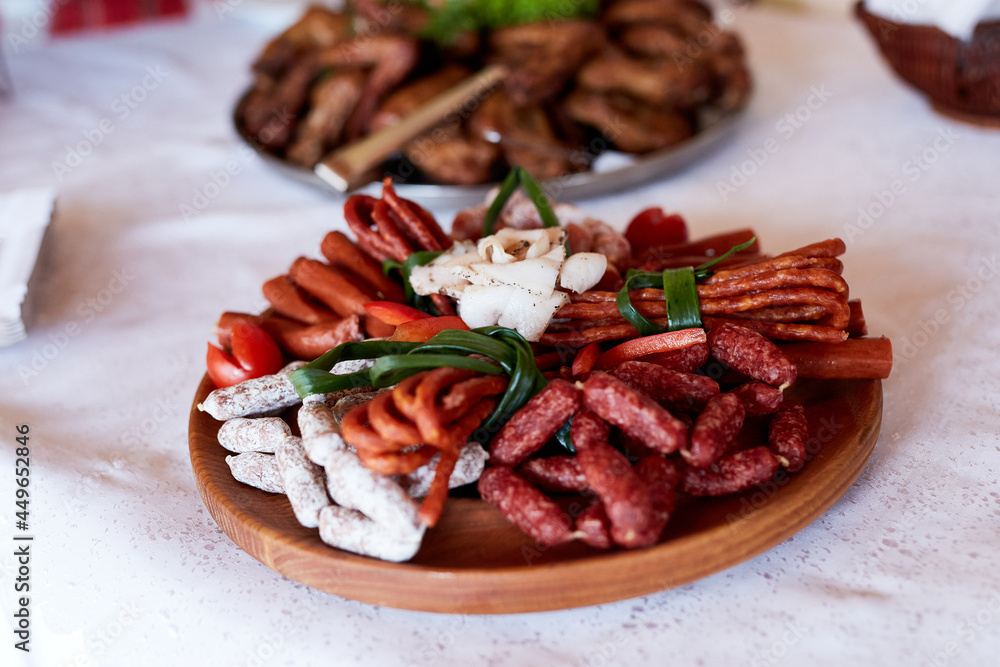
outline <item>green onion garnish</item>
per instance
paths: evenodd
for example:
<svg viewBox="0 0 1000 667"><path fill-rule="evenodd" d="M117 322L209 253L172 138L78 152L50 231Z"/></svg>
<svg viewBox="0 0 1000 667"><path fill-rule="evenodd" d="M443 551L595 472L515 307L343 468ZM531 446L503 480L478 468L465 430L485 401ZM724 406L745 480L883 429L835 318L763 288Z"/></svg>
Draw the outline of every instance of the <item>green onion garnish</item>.
<svg viewBox="0 0 1000 667"><path fill-rule="evenodd" d="M414 267L426 265L441 255L444 251L419 251L410 254L403 263L387 258L382 265L382 272L388 276L392 270L399 270L402 277L407 304L426 312L433 314L438 314L434 308L430 299L425 296L416 295L410 282L410 277Z"/></svg>
<svg viewBox="0 0 1000 667"><path fill-rule="evenodd" d="M491 204L484 219L483 228L483 237L491 235L495 232L495 224L507 202L519 185L523 188L535 206L545 228L559 227L559 222L552 209L547 197L542 191L538 183L526 170L519 166L514 166L508 174L502 184L498 194Z"/></svg>
<svg viewBox="0 0 1000 667"><path fill-rule="evenodd" d="M510 378L507 389L493 412L482 426L488 435L496 431L535 394L548 384L535 364L533 352L529 343L515 331L504 327L492 326L469 331L449 330L442 331L424 343L381 341L348 342L338 346L301 369L290 374L289 378L300 397L361 386L388 387L422 371L445 366L468 369L489 374L506 373ZM335 375L328 373L338 362L355 359L376 359L374 366L368 370L345 375ZM566 438L559 441L572 452L572 447Z"/></svg>
<svg viewBox="0 0 1000 667"><path fill-rule="evenodd" d="M714 259L694 268L695 277L700 280L709 277L714 272L709 269L713 266L736 253L749 248L756 240L756 235L748 241L731 248L725 253Z"/></svg>

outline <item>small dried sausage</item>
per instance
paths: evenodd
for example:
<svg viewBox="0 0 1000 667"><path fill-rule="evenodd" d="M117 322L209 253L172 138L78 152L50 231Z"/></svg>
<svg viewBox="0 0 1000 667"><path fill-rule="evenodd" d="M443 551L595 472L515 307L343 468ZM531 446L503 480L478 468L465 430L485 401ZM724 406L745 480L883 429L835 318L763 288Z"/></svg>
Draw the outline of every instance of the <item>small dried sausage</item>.
<svg viewBox="0 0 1000 667"><path fill-rule="evenodd" d="M708 333L708 342L712 356L736 371L755 379L777 387L784 388L792 384L796 378L796 368L789 358L773 343L757 333L745 327L725 323L710 329Z"/></svg>
<svg viewBox="0 0 1000 667"><path fill-rule="evenodd" d="M717 395L710 400L703 411L698 415L691 433L689 450L681 450L681 455L690 467L705 468L716 462L724 453L726 449L742 428L745 416L745 410L739 397L730 393Z"/></svg>
<svg viewBox="0 0 1000 667"><path fill-rule="evenodd" d="M745 383L736 387L729 392L739 397L743 404L746 418L772 414L780 408L783 402L783 392L777 388L762 382L755 381Z"/></svg>
<svg viewBox="0 0 1000 667"><path fill-rule="evenodd" d="M794 472L802 468L806 461L807 454L806 443L808 436L808 424L803 406L795 402L787 402L772 418L769 429L768 447L778 457L782 464L790 472Z"/></svg>
<svg viewBox="0 0 1000 667"><path fill-rule="evenodd" d="M518 468L518 472L529 482L547 491L559 493L586 491L589 487L585 476L580 468L577 458L572 456L554 456L546 458L537 458L527 460Z"/></svg>
<svg viewBox="0 0 1000 667"><path fill-rule="evenodd" d="M628 361L620 364L611 371L612 375L634 389L647 395L660 403L665 403L678 410L702 410L709 400L720 393L718 384L710 378L705 376L671 370L655 364L642 361Z"/></svg>
<svg viewBox="0 0 1000 667"><path fill-rule="evenodd" d="M486 469L480 477L478 484L478 491L483 500L499 508L506 518L542 545L553 546L567 542L574 537L569 516L553 501L514 472L509 466L495 466Z"/></svg>
<svg viewBox="0 0 1000 667"><path fill-rule="evenodd" d="M694 496L720 496L747 490L770 480L779 469L779 461L765 446L760 446L724 455L713 467L701 469L689 467L682 470L679 491Z"/></svg>
<svg viewBox="0 0 1000 667"><path fill-rule="evenodd" d="M571 383L557 378L551 382L540 392L533 397L516 413L507 422L493 440L490 446L491 459L497 464L514 467L541 448L580 407L580 391Z"/></svg>
<svg viewBox="0 0 1000 667"><path fill-rule="evenodd" d="M655 519L648 488L626 458L608 444L610 428L592 412L583 412L574 417L571 429L572 440L577 451L577 457L588 484L600 497L611 524L611 536L614 543L627 548L647 546L655 542L658 537L655 527Z"/></svg>
<svg viewBox="0 0 1000 667"><path fill-rule="evenodd" d="M274 453L283 440L291 435L291 431L288 425L281 419L277 417L265 417L252 419L242 417L238 417L225 421L218 433L218 441L224 448L234 453L253 452Z"/></svg>
<svg viewBox="0 0 1000 667"><path fill-rule="evenodd" d="M584 384L583 401L586 408L596 413L606 421L618 427L650 448L664 454L673 453L686 444L687 431L683 423L654 401L631 388L607 373L595 372Z"/></svg>

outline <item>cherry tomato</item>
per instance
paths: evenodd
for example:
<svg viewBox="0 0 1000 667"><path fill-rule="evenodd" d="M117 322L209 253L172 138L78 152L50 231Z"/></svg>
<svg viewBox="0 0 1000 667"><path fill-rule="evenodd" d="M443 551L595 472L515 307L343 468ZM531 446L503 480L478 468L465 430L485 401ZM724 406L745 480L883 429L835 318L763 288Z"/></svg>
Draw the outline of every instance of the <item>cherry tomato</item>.
<svg viewBox="0 0 1000 667"><path fill-rule="evenodd" d="M459 316L442 316L440 317L430 317L403 323L397 326L395 331L390 340L396 341L425 342L438 333L448 329L469 330L468 326Z"/></svg>
<svg viewBox="0 0 1000 667"><path fill-rule="evenodd" d="M239 365L252 373L252 377L258 377L275 373L283 366L283 357L280 349L268 333L261 327L249 324L236 325L232 335L232 353Z"/></svg>
<svg viewBox="0 0 1000 667"><path fill-rule="evenodd" d="M683 243L687 241L687 228L685 220L678 214L665 215L662 208L656 207L646 209L635 216L628 226L625 235L635 252L648 247L668 244Z"/></svg>
<svg viewBox="0 0 1000 667"><path fill-rule="evenodd" d="M235 385L252 377L250 372L240 367L232 355L208 342L206 362L208 374L213 383L220 388Z"/></svg>
<svg viewBox="0 0 1000 667"><path fill-rule="evenodd" d="M412 321L431 317L429 314L401 303L389 301L372 301L364 304L364 308L368 314L387 324L393 325L397 325Z"/></svg>
<svg viewBox="0 0 1000 667"><path fill-rule="evenodd" d="M246 380L275 373L282 367L283 362L282 353L272 338L259 326L242 323L234 328L232 335L232 354L209 343L206 358L208 374L217 387L228 387Z"/></svg>

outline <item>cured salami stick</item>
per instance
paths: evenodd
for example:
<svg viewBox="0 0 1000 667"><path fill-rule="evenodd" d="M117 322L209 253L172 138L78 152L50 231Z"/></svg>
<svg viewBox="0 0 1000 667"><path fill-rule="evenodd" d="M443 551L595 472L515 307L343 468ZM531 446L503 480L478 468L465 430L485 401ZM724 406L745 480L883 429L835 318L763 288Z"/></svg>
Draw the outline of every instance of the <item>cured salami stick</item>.
<svg viewBox="0 0 1000 667"><path fill-rule="evenodd" d="M531 399L510 418L490 444L490 458L497 464L513 467L520 464L529 456L539 450L580 407L580 392L572 383L558 379L553 381Z"/></svg>
<svg viewBox="0 0 1000 667"><path fill-rule="evenodd" d="M594 372L584 384L583 399L584 406L608 422L615 425L653 450L665 454L671 454L687 444L687 432L683 423L654 401L606 373Z"/></svg>
<svg viewBox="0 0 1000 667"><path fill-rule="evenodd" d="M229 466L234 478L241 483L272 493L284 493L284 485L277 462L276 457L270 454L255 452L246 452L235 456L227 456L226 461Z"/></svg>
<svg viewBox="0 0 1000 667"><path fill-rule="evenodd" d="M800 248L780 254L778 257L794 256L817 257L838 257L846 252L846 244L839 238L834 238L814 243Z"/></svg>
<svg viewBox="0 0 1000 667"><path fill-rule="evenodd" d="M815 324L786 323L734 317L724 318L705 316L702 319L704 325L711 329L727 324L742 327L755 332L771 340L794 341L812 341L822 343L840 343L846 341L850 335L846 330ZM743 315L751 314L756 311L746 311Z"/></svg>
<svg viewBox="0 0 1000 667"><path fill-rule="evenodd" d="M287 408L300 402L297 392L287 377L291 372L304 366L306 362L293 362L285 367L277 374L247 380L234 386L213 390L197 408L207 413L217 420L224 421L237 417L245 417Z"/></svg>
<svg viewBox="0 0 1000 667"><path fill-rule="evenodd" d="M846 299L849 292L848 284L838 273L822 268L808 268L806 269L788 269L771 271L740 279L699 286L697 290L699 299L733 297L749 293L795 287L817 287L835 292Z"/></svg>
<svg viewBox="0 0 1000 667"><path fill-rule="evenodd" d="M360 316L365 315L364 304L372 300L373 293L367 293L361 290L340 270L313 259L300 257L292 264L289 273L294 282L343 317L355 314Z"/></svg>
<svg viewBox="0 0 1000 667"><path fill-rule="evenodd" d="M627 548L647 546L655 541L655 520L648 488L625 457L608 444L610 429L607 424L591 412L582 412L574 417L571 429L572 440L577 452L577 459L590 487L599 495L611 524L611 536L614 543Z"/></svg>
<svg viewBox="0 0 1000 667"><path fill-rule="evenodd" d="M891 340L884 338L852 338L838 344L802 342L782 344L779 348L794 362L799 377L821 379L843 379L860 378L883 379L888 378L893 362Z"/></svg>
<svg viewBox="0 0 1000 667"><path fill-rule="evenodd" d="M759 334L744 327L726 323L710 329L708 333L708 342L712 356L736 371L749 377L783 389L792 384L796 378L796 367L791 361L776 345Z"/></svg>
<svg viewBox="0 0 1000 667"><path fill-rule="evenodd" d="M802 468L807 458L806 442L808 438L808 424L803 406L795 402L787 402L772 418L769 429L768 447L776 455L783 466L790 472L794 472Z"/></svg>
<svg viewBox="0 0 1000 667"><path fill-rule="evenodd" d="M815 268L827 269L841 275L843 271L843 265L841 261L835 258L821 257L809 257L798 255L790 256L781 256L755 264L737 268L717 271L702 282L702 284L712 284L734 280L742 280L757 275L777 270Z"/></svg>
<svg viewBox="0 0 1000 667"><path fill-rule="evenodd" d="M577 517L575 524L575 533L580 540L589 546L601 549L609 549L612 545L610 530L610 523L600 498L594 498L590 505Z"/></svg>
<svg viewBox="0 0 1000 667"><path fill-rule="evenodd" d="M218 435L218 440L221 446L234 453L254 452L274 453L283 440L291 435L291 430L281 418L271 417L251 419L241 417L227 420L220 429Z"/></svg>
<svg viewBox="0 0 1000 667"><path fill-rule="evenodd" d="M299 438L293 436L286 439L275 454L281 475L284 488L296 517L301 525L311 528L318 527L320 510L331 504L324 486L323 468L310 461Z"/></svg>
<svg viewBox="0 0 1000 667"><path fill-rule="evenodd" d="M710 400L703 411L698 415L690 436L690 450L681 450L681 455L690 466L697 468L705 468L716 462L724 453L726 449L742 428L745 416L745 410L739 397L730 393L718 395Z"/></svg>
<svg viewBox="0 0 1000 667"><path fill-rule="evenodd" d="M722 457L713 468L701 469L688 467L682 470L681 479L678 490L693 496L718 496L745 491L770 480L780 467L778 459L764 445L735 452Z"/></svg>
<svg viewBox="0 0 1000 667"><path fill-rule="evenodd" d="M356 510L331 505L320 511L319 528L320 538L327 544L333 547L391 562L402 562L411 559L419 550L422 541L423 531L406 534L398 534L377 523Z"/></svg>
<svg viewBox="0 0 1000 667"><path fill-rule="evenodd" d="M755 381L742 384L728 392L739 397L743 404L746 418L775 413L783 404L783 392L777 388L762 382Z"/></svg>
<svg viewBox="0 0 1000 667"><path fill-rule="evenodd" d="M262 291L265 297L277 313L307 324L316 324L333 320L340 321L339 316L321 304L314 302L292 282L288 276L283 275L271 279L263 284Z"/></svg>
<svg viewBox="0 0 1000 667"><path fill-rule="evenodd" d="M322 240L320 250L329 263L342 269L352 272L373 288L378 299L401 302L406 298L402 287L382 272L381 265L359 249L346 235L338 231L331 231Z"/></svg>
<svg viewBox="0 0 1000 667"><path fill-rule="evenodd" d="M660 403L667 403L670 407L682 410L702 410L708 401L721 393L717 382L705 376L673 371L655 364L639 361L628 361L620 364L611 371L612 375L634 389L643 393Z"/></svg>
<svg viewBox="0 0 1000 667"><path fill-rule="evenodd" d="M586 477L580 468L577 457L572 456L552 456L554 457L529 459L519 466L518 472L529 482L547 491L559 493L574 492L583 492L589 488Z"/></svg>
<svg viewBox="0 0 1000 667"><path fill-rule="evenodd" d="M506 466L495 466L485 470L478 481L478 491L483 500L499 508L505 517L542 545L554 546L567 542L574 537L569 516L553 501Z"/></svg>
<svg viewBox="0 0 1000 667"><path fill-rule="evenodd" d="M725 298L700 298L700 311L705 316L721 316L777 306L807 304L823 306L829 313L828 326L840 330L845 329L850 322L850 309L844 297L831 291L809 287L790 287ZM646 308L636 307L645 314ZM651 313L654 317L660 315L655 311Z"/></svg>

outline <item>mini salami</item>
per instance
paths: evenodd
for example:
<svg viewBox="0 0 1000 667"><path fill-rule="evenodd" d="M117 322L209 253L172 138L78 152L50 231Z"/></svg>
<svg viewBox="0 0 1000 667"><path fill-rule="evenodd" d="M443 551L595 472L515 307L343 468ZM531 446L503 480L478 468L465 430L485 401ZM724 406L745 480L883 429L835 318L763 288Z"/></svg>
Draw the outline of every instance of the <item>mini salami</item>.
<svg viewBox="0 0 1000 667"><path fill-rule="evenodd" d="M665 403L671 408L684 411L700 411L710 399L720 393L718 383L705 376L671 370L655 364L641 361L628 361L618 365L611 373L615 377L634 389L649 396L661 404Z"/></svg>
<svg viewBox="0 0 1000 667"><path fill-rule="evenodd" d="M234 478L244 484L272 493L284 493L284 486L276 457L270 454L255 452L248 452L233 456L227 456L226 461L229 466Z"/></svg>
<svg viewBox="0 0 1000 667"><path fill-rule="evenodd" d="M651 531L650 543L658 541L675 508L675 489L679 482L680 476L680 471L674 462L659 455L645 456L638 461L634 468L648 488L654 515L654 521Z"/></svg>
<svg viewBox="0 0 1000 667"><path fill-rule="evenodd" d="M686 373L691 373L700 368L707 362L710 355L709 346L705 343L696 343L696 344L675 350L649 355L640 359L642 361L655 364L671 370Z"/></svg>
<svg viewBox="0 0 1000 667"><path fill-rule="evenodd" d="M393 562L402 562L410 559L416 554L420 547L424 530L422 526L415 532L400 535L375 522L356 510L331 505L326 507L320 512L319 525L320 538L328 545L356 553Z"/></svg>
<svg viewBox="0 0 1000 667"><path fill-rule="evenodd" d="M546 387L527 402L502 428L490 445L490 456L495 463L512 467L516 466L540 449L580 407L580 391L571 383L557 378L549 383Z"/></svg>
<svg viewBox="0 0 1000 667"><path fill-rule="evenodd" d="M246 417L284 409L299 403L300 399L294 387L286 376L293 371L304 366L305 362L298 361L291 363L273 375L268 375L248 380L232 386L213 390L197 408L206 412L219 421L224 421L238 417Z"/></svg>
<svg viewBox="0 0 1000 667"><path fill-rule="evenodd" d="M569 516L553 501L514 472L509 466L495 466L485 470L479 479L478 488L480 496L487 502L499 508L505 517L542 545L553 546L567 542L574 537Z"/></svg>
<svg viewBox="0 0 1000 667"><path fill-rule="evenodd" d="M309 460L299 438L293 436L286 439L277 450L276 457L285 490L297 519L301 525L311 528L319 527L319 512L330 503L324 486L323 469Z"/></svg>
<svg viewBox="0 0 1000 667"><path fill-rule="evenodd" d="M782 389L794 383L796 376L795 364L773 343L758 333L744 327L729 323L725 323L712 328L708 333L708 342L712 356L736 371L754 379Z"/></svg>
<svg viewBox="0 0 1000 667"><path fill-rule="evenodd" d="M724 453L727 447L740 431L744 422L745 410L741 400L735 394L728 393L718 395L709 401L704 410L698 416L690 435L690 449L680 451L687 465L698 468L705 468L716 462Z"/></svg>
<svg viewBox="0 0 1000 667"><path fill-rule="evenodd" d="M547 491L559 493L574 492L581 492L588 489L587 479L580 468L577 457L569 456L552 456L554 457L530 459L526 461L519 467L518 472L529 482Z"/></svg>
<svg viewBox="0 0 1000 667"><path fill-rule="evenodd" d="M610 533L610 523L600 498L594 498L590 505L585 508L577 518L575 524L575 531L579 539L589 546L601 549L609 549L612 545Z"/></svg>
<svg viewBox="0 0 1000 667"><path fill-rule="evenodd" d="M648 488L625 457L608 444L610 428L592 412L582 412L574 418L571 430L572 440L577 452L577 459L589 485L600 497L611 524L611 536L614 543L627 548L646 546L655 542L659 535L655 530L655 520Z"/></svg>
<svg viewBox="0 0 1000 667"><path fill-rule="evenodd" d="M778 459L765 447L760 446L724 455L712 468L701 469L688 467L682 470L679 490L693 496L720 496L747 490L770 480L779 468Z"/></svg>
<svg viewBox="0 0 1000 667"><path fill-rule="evenodd" d="M664 454L673 453L686 444L687 432L683 423L650 398L641 394L607 373L595 372L584 384L583 400L584 406L608 422L618 427L650 448Z"/></svg>
<svg viewBox="0 0 1000 667"><path fill-rule="evenodd" d="M276 417L267 417L253 419L238 417L226 421L219 430L218 441L225 448L233 453L253 452L274 453L283 440L291 435L290 427L281 419Z"/></svg>
<svg viewBox="0 0 1000 667"><path fill-rule="evenodd" d="M802 468L806 461L807 454L806 443L808 436L808 424L803 406L795 402L787 402L772 418L769 429L768 447L779 459L789 472L794 472Z"/></svg>
<svg viewBox="0 0 1000 667"><path fill-rule="evenodd" d="M745 383L736 387L729 392L739 397L743 404L747 418L772 414L780 408L783 402L783 392L779 389L763 382L754 381Z"/></svg>

